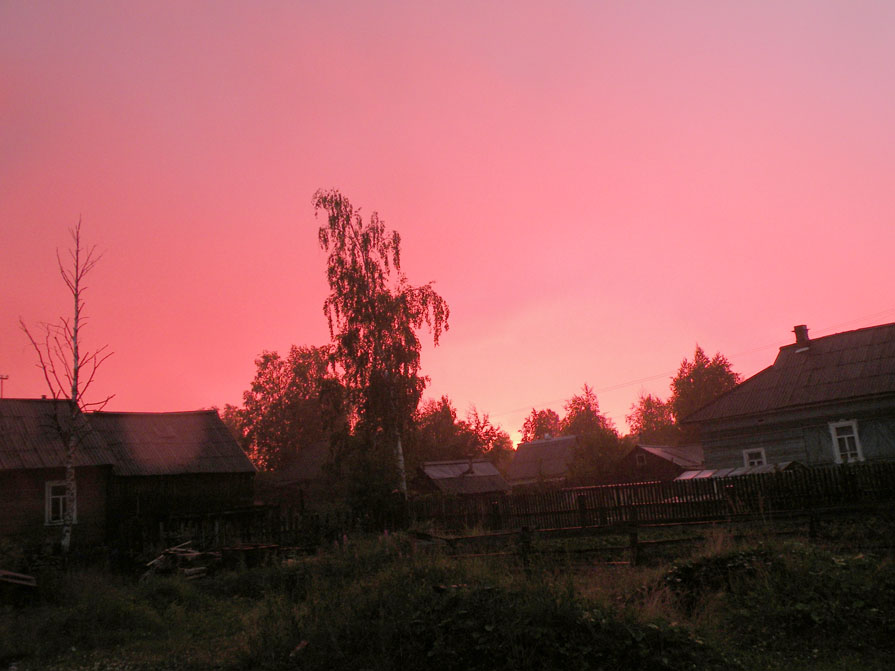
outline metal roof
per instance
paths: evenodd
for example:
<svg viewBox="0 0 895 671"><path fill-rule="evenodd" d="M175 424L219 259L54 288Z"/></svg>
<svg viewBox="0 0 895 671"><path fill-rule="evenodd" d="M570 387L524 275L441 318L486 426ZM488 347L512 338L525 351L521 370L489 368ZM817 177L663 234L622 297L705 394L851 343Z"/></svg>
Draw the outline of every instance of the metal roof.
<svg viewBox="0 0 895 671"><path fill-rule="evenodd" d="M704 460L702 447L699 445L667 446L649 445L637 444L638 448L663 459L687 469L697 469L702 465Z"/></svg>
<svg viewBox="0 0 895 671"><path fill-rule="evenodd" d="M65 463L66 446L60 431L68 431L71 425L69 400L61 399L0 399L0 470L63 468ZM78 413L75 420L79 441L74 457L74 467L113 465L118 461L116 455L86 421L83 415Z"/></svg>
<svg viewBox="0 0 895 671"><path fill-rule="evenodd" d="M568 469L574 457L574 449L577 444L577 436L567 436L556 438L547 438L520 444L516 449L513 459L508 467L507 478L512 484L523 484L562 479L568 476Z"/></svg>
<svg viewBox="0 0 895 671"><path fill-rule="evenodd" d="M214 410L187 412L139 413L94 412L88 416L90 423L116 454L115 473L126 476L195 473L252 473L256 469Z"/></svg>
<svg viewBox="0 0 895 671"><path fill-rule="evenodd" d="M675 480L688 480L708 478L718 478L735 477L745 475L779 472L796 468L804 468L804 466L798 462L783 462L776 464L765 464L757 466L744 466L732 468L715 469L693 470L687 471L679 475Z"/></svg>
<svg viewBox="0 0 895 671"><path fill-rule="evenodd" d="M510 487L493 464L489 461L482 459L468 460L426 462L420 467L423 471L442 492L450 494L475 494L508 491Z"/></svg>
<svg viewBox="0 0 895 671"><path fill-rule="evenodd" d="M846 332L809 340L806 347L795 343L781 347L774 364L741 383L711 403L685 418L686 423L706 422L734 417L780 411L792 408L891 394L895 396L895 323Z"/></svg>

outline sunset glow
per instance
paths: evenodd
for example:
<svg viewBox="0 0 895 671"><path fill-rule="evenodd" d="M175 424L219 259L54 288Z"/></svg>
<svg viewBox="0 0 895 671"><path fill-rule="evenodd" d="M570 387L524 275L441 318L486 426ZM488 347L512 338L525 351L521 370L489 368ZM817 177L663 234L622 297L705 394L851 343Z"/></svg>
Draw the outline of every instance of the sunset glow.
<svg viewBox="0 0 895 671"><path fill-rule="evenodd" d="M87 290L87 347L107 344L114 353L99 372L92 395L114 395L108 411L189 410L240 403L261 351L327 343L325 257L318 244L312 197L317 188L338 188L367 214L375 210L402 236L402 267L413 285L432 281L451 309L450 329L436 348L423 336L422 371L432 379L425 397L449 396L461 413L474 404L515 439L531 408L557 409L586 382L596 390L602 409L625 432L624 417L642 390L667 397L669 379L698 343L710 354L720 350L744 377L770 364L796 324L807 324L812 337L895 320L895 2L803 2L540 3L292 2L3 3L0 8L0 364L6 397L37 397L48 392L18 318L37 325L71 310L54 256L69 244L68 229L83 217L83 236L103 253Z"/></svg>

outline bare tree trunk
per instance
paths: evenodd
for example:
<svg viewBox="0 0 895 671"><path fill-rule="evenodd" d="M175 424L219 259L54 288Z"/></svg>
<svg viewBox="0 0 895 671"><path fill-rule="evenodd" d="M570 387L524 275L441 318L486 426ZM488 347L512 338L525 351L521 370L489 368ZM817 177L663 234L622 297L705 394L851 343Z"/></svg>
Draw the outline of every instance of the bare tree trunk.
<svg viewBox="0 0 895 671"><path fill-rule="evenodd" d="M99 259L95 252L95 247L81 248L81 219L71 231L73 247L70 251L71 267L67 270L57 250L57 260L59 271L73 299L74 311L71 319L61 318L57 325L45 325L44 342L39 345L21 318L20 323L37 354L42 371L53 398L58 400L67 399L68 412L61 418L56 413L55 418L59 435L64 442L65 494L62 516L62 528L61 549L68 554L71 544L76 507L76 487L75 456L83 437L82 431L85 427L79 414L88 408L100 409L110 400L111 396L100 402L85 404L82 397L93 381L97 368L110 355L104 346L93 352L81 352L80 341L82 324L84 279Z"/></svg>

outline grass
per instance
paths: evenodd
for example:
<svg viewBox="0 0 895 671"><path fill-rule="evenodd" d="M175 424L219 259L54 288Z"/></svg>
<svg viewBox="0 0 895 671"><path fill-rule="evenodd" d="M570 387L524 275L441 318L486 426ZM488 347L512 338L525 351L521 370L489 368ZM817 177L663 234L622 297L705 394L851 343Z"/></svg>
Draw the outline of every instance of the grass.
<svg viewBox="0 0 895 671"><path fill-rule="evenodd" d="M500 669L810 669L889 669L895 648L895 564L886 557L848 550L839 533L830 549L761 534L741 543L718 529L693 554L668 560L662 556L643 567L584 565L574 553L551 552L533 556L527 568L514 558L454 559L439 552L414 554L410 539L400 534L355 540L317 555L273 566L223 573L190 583L177 577L156 577L142 581L86 570L40 575L40 593L33 602L20 607L0 606L0 668L80 670L149 669L237 671L241 669L461 669L470 671ZM869 536L886 536L876 528Z"/></svg>

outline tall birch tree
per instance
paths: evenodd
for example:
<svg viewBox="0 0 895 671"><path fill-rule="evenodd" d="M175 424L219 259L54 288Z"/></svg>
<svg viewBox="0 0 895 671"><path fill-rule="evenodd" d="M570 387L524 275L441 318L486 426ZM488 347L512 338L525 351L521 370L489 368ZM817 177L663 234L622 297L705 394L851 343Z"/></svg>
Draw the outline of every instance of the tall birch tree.
<svg viewBox="0 0 895 671"><path fill-rule="evenodd" d="M85 401L85 394L92 384L98 368L112 354L105 345L91 351L83 347L82 336L87 321L84 296L87 289L85 280L100 258L95 246L84 246L81 235L82 222L79 217L77 225L70 230L72 245L65 261L57 249L57 268L71 296L73 311L70 317L60 317L56 323L44 323L36 335L21 318L20 324L35 352L50 394L58 403L54 417L56 428L65 446L65 503L63 513L61 547L64 554L70 550L76 498L75 456L80 444L84 440L87 428L81 416L81 412L102 409L112 397L90 403Z"/></svg>
<svg viewBox="0 0 895 671"><path fill-rule="evenodd" d="M355 431L372 443L387 441L393 445L400 490L406 494L402 437L420 400L427 381L420 373L420 341L416 333L424 326L428 326L436 346L443 331L448 329L449 306L430 284L411 286L400 269L400 234L388 230L375 211L367 221L338 190L320 191L314 195L315 213L326 212L326 224L319 229L319 244L327 254L327 277L330 293L323 306L334 345L333 365L340 370L355 411Z"/></svg>

